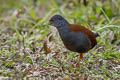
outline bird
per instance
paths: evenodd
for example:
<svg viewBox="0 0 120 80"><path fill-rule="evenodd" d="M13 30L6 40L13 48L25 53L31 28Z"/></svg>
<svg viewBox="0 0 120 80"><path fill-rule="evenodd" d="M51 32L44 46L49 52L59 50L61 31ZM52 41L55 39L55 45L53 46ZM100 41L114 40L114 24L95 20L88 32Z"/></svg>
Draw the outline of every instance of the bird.
<svg viewBox="0 0 120 80"><path fill-rule="evenodd" d="M99 35L98 33L95 33L85 27L80 25L81 24L70 24L65 18L60 15L56 15L52 16L49 20L49 24L52 26L56 27L57 29L61 39L66 48L71 51L79 53L80 59L81 61L83 58L83 53L85 53L92 49L96 44L97 46L97 42L96 37L100 36Z"/></svg>

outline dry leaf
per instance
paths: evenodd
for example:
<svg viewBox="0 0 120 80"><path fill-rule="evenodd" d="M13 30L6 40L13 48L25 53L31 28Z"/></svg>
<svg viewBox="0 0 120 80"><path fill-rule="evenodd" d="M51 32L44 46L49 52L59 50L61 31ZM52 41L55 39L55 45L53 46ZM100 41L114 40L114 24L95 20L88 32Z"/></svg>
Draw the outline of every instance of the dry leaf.
<svg viewBox="0 0 120 80"><path fill-rule="evenodd" d="M51 51L47 44L47 41L45 41L43 46L46 54L50 53Z"/></svg>

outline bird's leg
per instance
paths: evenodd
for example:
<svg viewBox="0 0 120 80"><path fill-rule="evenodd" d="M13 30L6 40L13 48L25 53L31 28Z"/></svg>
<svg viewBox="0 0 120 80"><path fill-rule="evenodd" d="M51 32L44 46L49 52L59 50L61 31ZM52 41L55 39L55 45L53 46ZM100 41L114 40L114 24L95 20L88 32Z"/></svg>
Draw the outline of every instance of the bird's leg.
<svg viewBox="0 0 120 80"><path fill-rule="evenodd" d="M65 44L63 47L64 48L66 48Z"/></svg>
<svg viewBox="0 0 120 80"><path fill-rule="evenodd" d="M80 61L83 59L83 54L81 52L79 55L79 60L77 64L76 63L76 67L80 67L79 66Z"/></svg>
<svg viewBox="0 0 120 80"><path fill-rule="evenodd" d="M79 61L83 59L83 54L81 52L80 54L79 57L80 55L80 60Z"/></svg>

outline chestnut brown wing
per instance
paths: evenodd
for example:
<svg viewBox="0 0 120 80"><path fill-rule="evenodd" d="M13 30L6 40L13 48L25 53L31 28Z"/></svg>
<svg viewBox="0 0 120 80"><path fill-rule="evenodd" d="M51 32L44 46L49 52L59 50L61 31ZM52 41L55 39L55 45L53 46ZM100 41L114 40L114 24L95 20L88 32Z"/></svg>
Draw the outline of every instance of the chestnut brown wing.
<svg viewBox="0 0 120 80"><path fill-rule="evenodd" d="M69 29L71 32L82 32L87 35L91 42L91 48L93 48L97 43L96 38L93 32L86 28L80 25L76 24L70 24Z"/></svg>

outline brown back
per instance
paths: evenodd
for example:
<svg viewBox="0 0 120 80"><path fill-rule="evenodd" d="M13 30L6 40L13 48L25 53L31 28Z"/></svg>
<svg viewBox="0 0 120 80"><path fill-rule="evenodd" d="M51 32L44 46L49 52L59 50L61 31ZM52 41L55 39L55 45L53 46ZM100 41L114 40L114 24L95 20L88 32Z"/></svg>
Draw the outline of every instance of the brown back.
<svg viewBox="0 0 120 80"><path fill-rule="evenodd" d="M87 35L91 42L91 48L93 48L97 43L96 38L93 32L86 28L80 25L76 24L70 24L69 28L71 32L80 32L80 31Z"/></svg>

